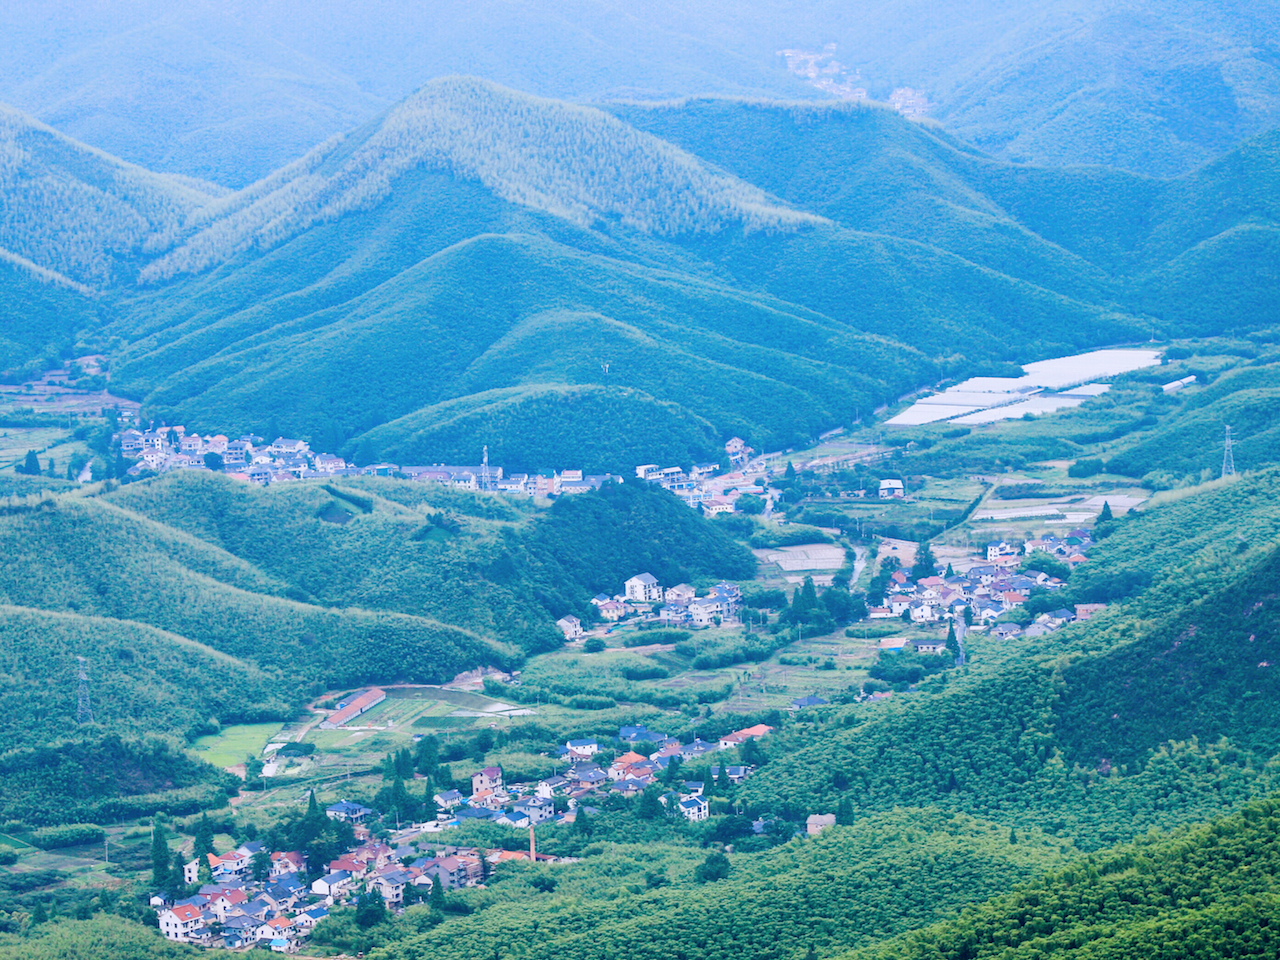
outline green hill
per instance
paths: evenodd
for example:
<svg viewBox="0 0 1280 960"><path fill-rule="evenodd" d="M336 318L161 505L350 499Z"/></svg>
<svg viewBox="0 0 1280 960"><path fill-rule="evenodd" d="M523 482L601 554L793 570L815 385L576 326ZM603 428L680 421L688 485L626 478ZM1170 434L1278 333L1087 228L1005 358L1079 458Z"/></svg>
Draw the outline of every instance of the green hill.
<svg viewBox="0 0 1280 960"><path fill-rule="evenodd" d="M439 683L479 666L518 666L526 655L564 643L553 621L569 612L590 618L589 598L646 569L672 583L703 577L751 578L755 557L666 492L630 484L565 499L547 510L526 502L389 479L255 487L217 475L188 473L134 484L100 496L69 494L11 504L0 517L0 548L7 558L0 575L0 707L0 774L7 784L0 817L34 823L122 820L157 808L184 814L226 799L222 772L188 758L174 747L226 724L292 719L306 700L328 690L395 681ZM94 723L77 723L76 657L86 658Z"/></svg>
<svg viewBox="0 0 1280 960"><path fill-rule="evenodd" d="M1280 907L1277 903L1277 845L1280 840L1280 808L1274 798L1249 804L1237 814L1169 836L1155 835L1132 845L1103 852L977 907L965 909L959 917L852 956L882 960L984 960L990 958L1073 956L1098 960L1187 958L1218 960L1273 957L1280 949Z"/></svg>
<svg viewBox="0 0 1280 960"><path fill-rule="evenodd" d="M423 484L404 491L403 481L343 481L341 485L296 484L263 489L214 475L185 474L129 486L100 498L62 497L0 517L0 540L9 559L0 575L0 598L31 616L38 610L84 618L112 618L126 632L152 638L159 631L205 656L262 668L294 689L289 698L367 682L441 682L482 664L517 664L524 654L552 648L563 640L553 621L571 611L587 616L587 599L645 569L680 580L697 576L750 577L755 566L751 554L667 493L626 485L564 501L548 511ZM18 675L57 675L56 658L70 655L70 639L34 666L17 665ZM230 703L191 709L197 714L241 716ZM659 549L670 538L679 548Z"/></svg>
<svg viewBox="0 0 1280 960"><path fill-rule="evenodd" d="M132 266L176 230L186 218L223 190L209 185L156 174L89 148L13 109L0 105L0 191L7 199L0 211L0 248L79 284L102 286L133 279Z"/></svg>

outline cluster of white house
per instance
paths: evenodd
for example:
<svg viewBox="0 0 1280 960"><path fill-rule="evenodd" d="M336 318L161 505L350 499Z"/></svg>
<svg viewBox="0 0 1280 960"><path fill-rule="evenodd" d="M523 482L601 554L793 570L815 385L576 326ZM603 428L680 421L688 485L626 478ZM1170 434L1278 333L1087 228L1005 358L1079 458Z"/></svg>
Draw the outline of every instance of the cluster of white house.
<svg viewBox="0 0 1280 960"><path fill-rule="evenodd" d="M425 895L437 881L444 890L480 883L487 870L478 849L439 845L423 854L414 846L391 847L370 838L369 829L360 825L375 812L369 808L345 799L327 808L329 818L354 823L359 844L325 866L323 874L307 884L308 866L305 855L298 851L270 852L267 877L253 881L255 863L269 854L262 842L249 842L228 853L206 855L212 879L196 895L169 903L158 895L152 897L162 935L171 940L232 949L262 945L280 953L295 953L315 926L327 917L330 908L363 893L378 893L392 910L403 905L410 887ZM541 862L559 862L559 858L538 854L532 849L528 852L497 851L486 857L488 865L512 859L535 859ZM190 885L199 881L201 862L194 859L184 866L184 882Z"/></svg>
<svg viewBox="0 0 1280 960"><path fill-rule="evenodd" d="M1017 547L1004 541L989 542L976 563L963 572L947 576L937 575L912 581L905 570L897 570L891 575L883 604L869 608L869 619L885 619L908 616L912 621L928 623L963 617L967 607L975 623L985 624L1026 603L1034 589L1059 590L1065 582L1046 573L1032 570L1018 574L1017 569L1029 554L1044 553L1073 567L1085 562L1093 542L1090 530L1078 529L1062 538L1051 535L1024 541L1021 554ZM1010 630L1008 625L1000 625L1002 635L1047 633L1064 623L1087 618L1101 606L1083 603L1076 609L1063 609L1040 615L1037 625Z"/></svg>
<svg viewBox="0 0 1280 960"><path fill-rule="evenodd" d="M626 580L622 592L613 596L599 594L591 600L601 619L608 622L616 622L638 614L673 625L706 626L737 618L742 608L742 593L738 586L723 581L713 587L700 599L690 584L680 584L664 589L656 577L645 571ZM570 615L556 621L568 641L580 639L587 633L580 619Z"/></svg>
<svg viewBox="0 0 1280 960"><path fill-rule="evenodd" d="M259 436L244 435L232 440L221 434L204 436L189 432L181 425L145 431L128 428L117 435L123 457L138 460L128 471L135 476L147 470L162 473L177 470L220 470L235 478L261 484L350 476L396 476L470 490L485 490L531 496L552 497L589 491L623 479L611 474L587 475L582 470L548 471L536 474L506 474L501 466L487 464L469 465L402 465L382 462L358 467L333 454L313 452L305 440L280 437L269 443Z"/></svg>
<svg viewBox="0 0 1280 960"><path fill-rule="evenodd" d="M633 797L664 777L673 762L688 763L768 735L774 728L760 724L730 733L714 742L696 739L688 745L642 726L624 726L619 729L619 739L632 748L613 759L606 767L596 762L601 747L596 739L568 740L556 754L569 765L564 772L531 784L506 785L500 766L487 767L473 775L470 796L456 789L436 794L434 800L440 813L434 828L449 828L470 820L482 820L517 828L528 828L547 821L572 821L579 806L604 792ZM660 798L688 819L700 822L710 814L702 781L678 781ZM750 768L742 764L710 767L712 777L737 784L749 776Z"/></svg>

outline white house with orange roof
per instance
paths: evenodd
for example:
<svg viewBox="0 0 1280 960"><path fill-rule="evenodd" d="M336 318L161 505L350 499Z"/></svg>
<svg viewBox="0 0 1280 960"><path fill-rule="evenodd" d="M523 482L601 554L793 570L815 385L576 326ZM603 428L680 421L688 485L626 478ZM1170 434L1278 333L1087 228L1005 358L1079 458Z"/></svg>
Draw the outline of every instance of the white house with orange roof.
<svg viewBox="0 0 1280 960"><path fill-rule="evenodd" d="M180 942L187 942L190 938L190 934L204 924L204 913L193 904L179 904L170 909L162 910L158 917L160 930L167 939Z"/></svg>

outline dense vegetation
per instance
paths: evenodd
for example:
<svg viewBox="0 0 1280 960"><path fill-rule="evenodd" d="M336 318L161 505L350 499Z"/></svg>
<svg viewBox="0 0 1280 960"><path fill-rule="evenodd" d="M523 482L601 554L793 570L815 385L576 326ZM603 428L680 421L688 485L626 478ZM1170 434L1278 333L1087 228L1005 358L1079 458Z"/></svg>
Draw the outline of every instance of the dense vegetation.
<svg viewBox="0 0 1280 960"><path fill-rule="evenodd" d="M210 806L220 806L237 790L241 780L187 755L166 738L129 740L111 734L12 750L0 755L0 775L6 787L0 797L0 818L33 825L76 823L110 823L154 814L159 810L182 816Z"/></svg>
<svg viewBox="0 0 1280 960"><path fill-rule="evenodd" d="M1280 864L1280 804L1273 798L1248 804L1237 814L1171 835L1153 835L1135 844L1094 855L949 920L856 956L886 960L983 960L996 957L1047 958L1067 955L1098 960L1188 958L1215 960L1274 957L1280 949L1277 902L1277 869Z"/></svg>
<svg viewBox="0 0 1280 960"><path fill-rule="evenodd" d="M103 735L127 739L158 732L188 740L224 724L290 718L306 696L368 682L440 682L480 665L518 665L526 654L553 648L564 640L553 621L570 611L589 617L588 598L602 591L616 592L627 577L647 569L668 581L753 576L755 561L747 550L667 493L632 483L562 500L549 510L528 503L388 479L259 488L214 475L178 474L99 495L27 500L0 518L0 541L7 559L0 581L0 641L3 647L0 743L5 762L28 771L35 751L53 742L70 760L37 764L46 774L26 776L24 789L9 791L1 814L34 823L114 819L153 803L183 812L217 796L185 790L223 782L202 764L180 766L156 783L138 783L98 745ZM94 725L76 727L76 658L83 656L89 673ZM343 525L322 519L334 504L347 505L353 518ZM85 777L94 792L81 797Z"/></svg>

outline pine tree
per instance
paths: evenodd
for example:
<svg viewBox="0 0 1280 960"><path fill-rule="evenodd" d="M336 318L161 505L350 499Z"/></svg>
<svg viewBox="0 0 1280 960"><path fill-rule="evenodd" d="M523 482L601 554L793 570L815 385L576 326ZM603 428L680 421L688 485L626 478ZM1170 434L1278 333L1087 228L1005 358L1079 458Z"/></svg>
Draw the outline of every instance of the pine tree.
<svg viewBox="0 0 1280 960"><path fill-rule="evenodd" d="M152 881L158 887L163 888L169 885L171 877L171 860L167 840L167 835L163 824L156 822L153 826L153 833L151 847L152 871Z"/></svg>
<svg viewBox="0 0 1280 960"><path fill-rule="evenodd" d="M26 454L23 466L17 471L30 476L37 476L41 474L41 469L37 453L33 450L29 450Z"/></svg>
<svg viewBox="0 0 1280 960"><path fill-rule="evenodd" d="M954 620L949 625L946 641L946 648L951 655L958 659L960 654L959 646L956 633Z"/></svg>
<svg viewBox="0 0 1280 960"><path fill-rule="evenodd" d="M784 473L784 478L788 480L794 480L797 475L796 471L792 462L788 461L786 469Z"/></svg>
<svg viewBox="0 0 1280 960"><path fill-rule="evenodd" d="M444 888L439 876L437 874L432 881L429 901L430 907L434 910L443 910L445 905L445 893Z"/></svg>
<svg viewBox="0 0 1280 960"><path fill-rule="evenodd" d="M200 860L203 866L207 861L207 855L214 852L213 843L213 827L206 814L202 814L194 835L194 854L196 859Z"/></svg>
<svg viewBox="0 0 1280 960"><path fill-rule="evenodd" d="M936 575L936 561L929 544L928 540L923 540L918 544L916 558L911 571L911 578L916 581Z"/></svg>
<svg viewBox="0 0 1280 960"><path fill-rule="evenodd" d="M804 607L804 612L810 612L817 608L818 603L815 586L812 577L806 576L803 583L803 588L801 597Z"/></svg>
<svg viewBox="0 0 1280 960"><path fill-rule="evenodd" d="M1102 509L1097 518L1097 523L1101 523L1113 520L1114 517L1108 501L1104 501Z"/></svg>

